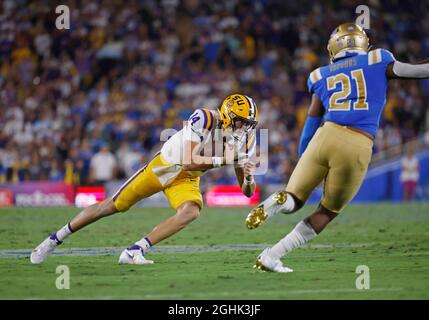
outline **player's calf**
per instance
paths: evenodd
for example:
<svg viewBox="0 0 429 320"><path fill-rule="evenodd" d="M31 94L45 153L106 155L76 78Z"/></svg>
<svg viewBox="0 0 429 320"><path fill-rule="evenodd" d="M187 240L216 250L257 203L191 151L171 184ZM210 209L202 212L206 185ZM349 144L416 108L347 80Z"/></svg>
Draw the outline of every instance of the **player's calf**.
<svg viewBox="0 0 429 320"><path fill-rule="evenodd" d="M110 215L114 213L118 212L114 204L113 200L110 198L102 201L89 206L83 210L76 216L71 220L70 225L73 231L77 231L90 224L102 218Z"/></svg>
<svg viewBox="0 0 429 320"><path fill-rule="evenodd" d="M177 209L176 217L180 224L184 227L190 223L198 218L200 214L200 210L198 206L193 203L185 203L185 204Z"/></svg>
<svg viewBox="0 0 429 320"><path fill-rule="evenodd" d="M254 229L256 228L268 219L276 214L280 213L289 214L294 212L298 210L303 206L303 202L298 199L290 193L289 193L284 190L282 191L276 192L269 197L264 201L252 210L248 215L246 219L246 225L248 229Z"/></svg>
<svg viewBox="0 0 429 320"><path fill-rule="evenodd" d="M319 205L318 209L311 215L307 217L304 221L313 228L316 233L318 234L334 219L338 216L338 213L336 213L326 208L321 205Z"/></svg>

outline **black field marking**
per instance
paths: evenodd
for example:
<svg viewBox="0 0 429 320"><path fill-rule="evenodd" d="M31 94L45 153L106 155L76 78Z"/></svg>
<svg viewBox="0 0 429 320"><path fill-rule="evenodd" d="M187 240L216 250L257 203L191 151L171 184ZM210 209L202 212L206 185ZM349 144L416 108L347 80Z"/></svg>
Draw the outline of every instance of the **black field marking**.
<svg viewBox="0 0 429 320"><path fill-rule="evenodd" d="M236 245L216 245L212 246L204 245L182 246L161 246L153 247L150 251L150 253L194 253L203 252L226 251L243 251L262 250L271 245L268 244L240 244ZM119 255L125 248L111 247L107 247L105 248L81 248L59 249L55 250L52 254L52 256L91 256L114 255ZM373 245L372 243L360 243L358 244L322 244L306 245L307 248L318 248L322 249L331 248L350 248L365 247ZM11 250L0 250L0 258L16 258L27 257L31 254L31 249L17 249Z"/></svg>

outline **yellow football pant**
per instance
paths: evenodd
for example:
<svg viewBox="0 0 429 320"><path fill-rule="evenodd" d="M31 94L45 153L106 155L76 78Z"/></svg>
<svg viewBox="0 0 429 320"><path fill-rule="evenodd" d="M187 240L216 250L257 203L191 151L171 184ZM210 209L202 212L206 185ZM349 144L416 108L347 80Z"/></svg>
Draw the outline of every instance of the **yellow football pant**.
<svg viewBox="0 0 429 320"><path fill-rule="evenodd" d="M291 193L304 202L306 201L316 187L324 180L324 187L321 205L331 211L338 213L351 201L358 191L366 174L367 170L372 154L373 141L362 134L351 130L343 126L330 122L326 122L323 126L318 129L298 163L290 178L286 191Z"/></svg>
<svg viewBox="0 0 429 320"><path fill-rule="evenodd" d="M187 201L195 202L201 209L203 205L202 196L199 187L199 177L190 177L187 172L182 172L170 183L164 186L161 183L158 175L154 173L153 169L159 169L165 167L171 166L168 162L164 160L160 153L144 167L138 171L120 187L118 191L113 197L114 204L118 211L126 211L132 206L139 201L163 190L171 206L175 209Z"/></svg>

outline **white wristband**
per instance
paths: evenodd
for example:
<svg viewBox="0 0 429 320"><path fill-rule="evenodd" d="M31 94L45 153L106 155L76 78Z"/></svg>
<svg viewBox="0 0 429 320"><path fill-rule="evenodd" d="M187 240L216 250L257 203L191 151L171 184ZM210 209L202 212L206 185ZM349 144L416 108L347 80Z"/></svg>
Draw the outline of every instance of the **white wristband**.
<svg viewBox="0 0 429 320"><path fill-rule="evenodd" d="M248 180L245 176L244 180L244 184L246 185L250 185L254 183L254 179L252 175L250 180Z"/></svg>
<svg viewBox="0 0 429 320"><path fill-rule="evenodd" d="M212 159L212 163L214 168L218 168L222 166L223 160L223 158L221 157L213 157Z"/></svg>

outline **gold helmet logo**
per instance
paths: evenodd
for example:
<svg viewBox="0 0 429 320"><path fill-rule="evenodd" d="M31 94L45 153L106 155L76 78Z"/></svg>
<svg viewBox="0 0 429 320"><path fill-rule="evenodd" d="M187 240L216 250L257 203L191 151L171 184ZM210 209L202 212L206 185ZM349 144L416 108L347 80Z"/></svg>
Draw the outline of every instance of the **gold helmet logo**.
<svg viewBox="0 0 429 320"><path fill-rule="evenodd" d="M234 131L236 128L236 122L239 121L247 128L245 129L251 129L255 128L258 122L258 108L251 98L247 96L240 94L234 94L229 96L223 101L219 111L222 123L222 127L225 129L232 128Z"/></svg>
<svg viewBox="0 0 429 320"><path fill-rule="evenodd" d="M331 62L340 55L339 53L352 50L362 50L367 52L369 47L369 40L363 28L358 25L354 23L345 23L337 27L332 33L328 42L327 49L330 55Z"/></svg>

